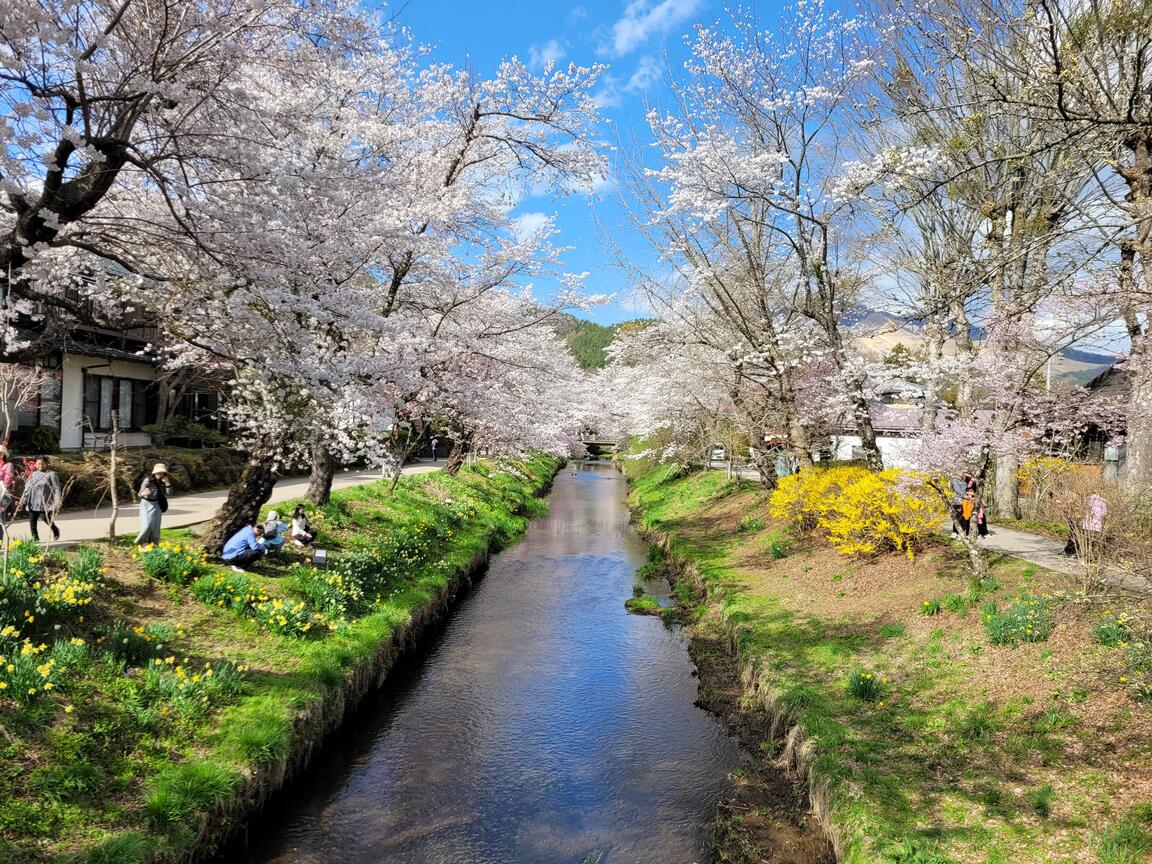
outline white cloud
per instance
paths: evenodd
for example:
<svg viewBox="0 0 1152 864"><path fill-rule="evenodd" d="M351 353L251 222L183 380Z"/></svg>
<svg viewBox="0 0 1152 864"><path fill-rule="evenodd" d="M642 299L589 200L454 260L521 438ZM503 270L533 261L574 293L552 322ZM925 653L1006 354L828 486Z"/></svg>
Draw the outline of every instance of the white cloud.
<svg viewBox="0 0 1152 864"><path fill-rule="evenodd" d="M591 95L598 108L616 108L621 107L625 93L645 91L661 78L662 68L657 60L650 55L644 55L640 59L635 69L626 82L613 75L605 75L601 80L601 87Z"/></svg>
<svg viewBox="0 0 1152 864"><path fill-rule="evenodd" d="M551 39L541 45L534 45L529 48L528 55L528 66L533 69L542 69L549 65L557 62L566 56L566 52L557 39Z"/></svg>
<svg viewBox="0 0 1152 864"><path fill-rule="evenodd" d="M601 109L621 107L622 101L622 95L619 78L611 75L605 75L601 80L601 87L592 94L592 98L597 107Z"/></svg>
<svg viewBox="0 0 1152 864"><path fill-rule="evenodd" d="M612 45L605 50L617 56L622 56L631 52L647 41L652 35L665 33L691 16L703 5L703 0L661 0L657 2L650 0L628 0L622 17L612 27Z"/></svg>
<svg viewBox="0 0 1152 864"><path fill-rule="evenodd" d="M586 8L582 6L576 6L571 9L568 14L568 18L569 22L575 22L583 20L588 17L588 12Z"/></svg>
<svg viewBox="0 0 1152 864"><path fill-rule="evenodd" d="M551 221L551 217L541 212L528 212L511 219L512 229L516 237L520 239L528 239L547 227Z"/></svg>
<svg viewBox="0 0 1152 864"><path fill-rule="evenodd" d="M644 55L640 59L625 88L629 91L644 91L661 78L662 70L658 62L650 55Z"/></svg>

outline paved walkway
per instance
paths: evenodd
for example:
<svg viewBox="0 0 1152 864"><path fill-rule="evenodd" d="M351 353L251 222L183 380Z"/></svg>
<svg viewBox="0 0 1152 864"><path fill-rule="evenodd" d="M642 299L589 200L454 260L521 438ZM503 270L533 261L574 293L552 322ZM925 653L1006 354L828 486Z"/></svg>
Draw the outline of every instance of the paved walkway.
<svg viewBox="0 0 1152 864"><path fill-rule="evenodd" d="M983 548L1015 557L1057 572L1077 576L1081 574L1081 566L1077 559L1064 556L1062 552L1066 542L1006 527L998 526L993 523L989 525L989 535L978 541Z"/></svg>
<svg viewBox="0 0 1152 864"><path fill-rule="evenodd" d="M1066 557L1061 553L1067 542L992 524L989 528L989 536L980 541L981 545L988 550L1005 554L1036 564L1050 570L1079 578L1083 572L1083 566L1078 559ZM1142 593L1152 593L1152 581L1143 577L1106 567L1102 577L1103 582L1117 588Z"/></svg>
<svg viewBox="0 0 1152 864"><path fill-rule="evenodd" d="M227 498L228 490L223 489L182 495L176 494L170 501L169 509L161 521L164 528L177 528L208 522ZM57 522L61 531L60 542L66 545L72 542L106 538L111 511L110 507L93 510L72 511L59 515ZM269 503L275 503L303 496L310 479L306 477L281 478L276 485ZM343 471L334 475L333 490L374 482L381 479L381 472ZM134 534L138 531L138 505L134 503L120 508L117 520L117 535ZM418 462L407 465L402 469L405 475L418 474L439 470L441 463ZM27 519L18 517L9 528L10 536L14 538L26 538L30 536ZM42 540L50 537L51 532L41 523L39 530Z"/></svg>

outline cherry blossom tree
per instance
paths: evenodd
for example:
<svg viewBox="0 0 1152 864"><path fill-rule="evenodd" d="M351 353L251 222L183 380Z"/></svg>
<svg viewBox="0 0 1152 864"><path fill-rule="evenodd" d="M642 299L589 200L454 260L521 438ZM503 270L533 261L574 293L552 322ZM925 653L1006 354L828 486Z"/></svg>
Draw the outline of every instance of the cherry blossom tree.
<svg viewBox="0 0 1152 864"><path fill-rule="evenodd" d="M106 261L114 261L128 272L159 277L137 285L141 292L164 282L164 257L153 254L157 232L168 242L174 230L194 237L194 223L187 218L187 190L203 172L230 160L241 173L252 166L248 145L276 134L257 104L266 81L305 73L345 49L356 52L376 36L370 20L353 3L268 0L187 4L173 0L65 0L47 4L4 2L0 8L0 98L7 107L1 122L7 146L0 156L0 238L0 276L6 311L5 355L38 357L78 320L96 318L113 327L140 323L141 306L96 303L77 280L102 282ZM10 329L31 314L34 328Z"/></svg>
<svg viewBox="0 0 1152 864"><path fill-rule="evenodd" d="M854 198L842 195L841 165L849 151L845 131L855 112L853 95L874 61L863 23L808 0L785 13L795 23L784 35L761 30L750 11L737 11L726 24L698 28L684 79L674 82L675 110L649 113L649 121L659 158L656 168L633 170L643 222L685 290L732 330L733 373L737 383L757 383L777 414L776 420L800 461L808 463L815 441L793 381L794 358L781 343L797 336L814 345L838 378L849 409L840 420L858 431L870 464L881 466L871 415L867 370L847 339L844 324L870 275L861 252L868 226L857 218ZM745 414L766 416L764 402L743 402ZM733 392L738 400L752 397L742 386Z"/></svg>

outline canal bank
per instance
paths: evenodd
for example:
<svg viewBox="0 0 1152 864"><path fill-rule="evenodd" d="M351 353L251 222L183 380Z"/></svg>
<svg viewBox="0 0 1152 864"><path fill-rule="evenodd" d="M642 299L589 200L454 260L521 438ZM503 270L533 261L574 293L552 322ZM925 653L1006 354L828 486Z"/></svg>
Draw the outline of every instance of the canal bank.
<svg viewBox="0 0 1152 864"><path fill-rule="evenodd" d="M684 864L709 860L708 841L716 805L730 793L729 775L743 764L738 746L716 719L696 705L697 689L685 635L654 620L628 615L622 607L648 549L630 526L624 479L610 464L564 469L555 480L547 515L532 522L521 541L491 558L486 575L461 601L438 634L400 666L379 696L369 701L306 773L251 824L246 843L231 845L218 859L229 864L364 864L387 861L399 864L647 864L654 861Z"/></svg>
<svg viewBox="0 0 1152 864"><path fill-rule="evenodd" d="M469 466L457 477L435 474L403 479L394 492L383 482L339 493L315 514L323 545L333 553L331 570L310 568L307 551L294 546L245 575L203 561L189 541L171 540L139 557L126 546L101 544L105 572L84 589L92 598L63 624L30 620L19 636L3 635L16 649L24 641L54 684L32 699L5 698L3 720L4 771L0 773L0 861L10 864L44 861L95 864L183 861L202 858L266 799L307 765L326 738L432 624L441 619L485 563L490 549L511 545L544 506L541 500L559 463L543 458ZM47 557L48 579L58 565Z"/></svg>
<svg viewBox="0 0 1152 864"><path fill-rule="evenodd" d="M1147 598L1115 596L1087 603L1064 576L1009 557L992 558L990 579L972 579L963 552L940 540L910 557L900 553L847 558L820 537L804 533L771 515L763 488L713 472L686 472L637 460L621 460L631 476L630 501L641 529L663 538L670 560L688 564L708 589L704 626L710 645L699 654L703 701L710 702L708 656L717 657L729 680L727 700L755 707L764 724L757 736L768 759L800 780L839 860L851 864L1033 864L1138 861L1152 848L1151 714L1129 685L1131 659L1148 643L1138 634L1152 609ZM755 849L757 826L776 817L779 805L769 797L732 814L732 860L774 861L771 850Z"/></svg>

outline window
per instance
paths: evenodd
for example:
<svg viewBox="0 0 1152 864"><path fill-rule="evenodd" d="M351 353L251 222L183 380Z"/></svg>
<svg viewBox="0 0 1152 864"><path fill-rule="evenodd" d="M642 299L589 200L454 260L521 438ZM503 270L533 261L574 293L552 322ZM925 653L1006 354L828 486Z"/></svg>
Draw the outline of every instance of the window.
<svg viewBox="0 0 1152 864"><path fill-rule="evenodd" d="M84 405L83 410L85 422L93 431L107 431L111 430L113 410L119 412L118 425L121 430L137 430L154 419L154 402L149 382L139 380L98 375L86 375L84 382Z"/></svg>

